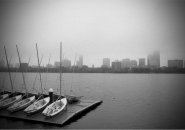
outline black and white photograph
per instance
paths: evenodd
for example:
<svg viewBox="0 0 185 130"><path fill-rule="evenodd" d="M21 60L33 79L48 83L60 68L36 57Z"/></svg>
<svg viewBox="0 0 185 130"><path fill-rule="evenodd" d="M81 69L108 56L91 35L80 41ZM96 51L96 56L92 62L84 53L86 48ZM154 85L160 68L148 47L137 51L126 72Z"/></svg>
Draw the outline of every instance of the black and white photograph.
<svg viewBox="0 0 185 130"><path fill-rule="evenodd" d="M185 129L185 0L0 0L0 129Z"/></svg>

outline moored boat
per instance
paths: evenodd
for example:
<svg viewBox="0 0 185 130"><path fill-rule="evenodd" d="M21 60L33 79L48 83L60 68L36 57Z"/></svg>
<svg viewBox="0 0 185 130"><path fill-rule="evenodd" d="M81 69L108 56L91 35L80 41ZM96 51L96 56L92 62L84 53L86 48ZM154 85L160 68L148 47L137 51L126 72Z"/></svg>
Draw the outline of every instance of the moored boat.
<svg viewBox="0 0 185 130"><path fill-rule="evenodd" d="M27 107L32 103L35 101L35 96L30 96L32 97L29 97L20 101L16 103L15 103L6 109L9 110L7 111L13 112L23 109Z"/></svg>
<svg viewBox="0 0 185 130"><path fill-rule="evenodd" d="M25 113L31 115L29 114L33 114L45 108L48 104L50 100L50 97L46 97L46 98L41 99L35 102L29 106L24 110Z"/></svg>
<svg viewBox="0 0 185 130"><path fill-rule="evenodd" d="M61 98L63 99L60 99L54 102L45 108L45 110L41 113L47 117L52 117L56 115L65 110L66 110L67 106L67 99L65 98Z"/></svg>
<svg viewBox="0 0 185 130"><path fill-rule="evenodd" d="M0 95L0 102L8 98L9 96L8 92L7 94L4 94Z"/></svg>
<svg viewBox="0 0 185 130"><path fill-rule="evenodd" d="M12 97L11 97L0 102L0 109L5 108L6 108L19 101L22 99L22 95L17 95Z"/></svg>

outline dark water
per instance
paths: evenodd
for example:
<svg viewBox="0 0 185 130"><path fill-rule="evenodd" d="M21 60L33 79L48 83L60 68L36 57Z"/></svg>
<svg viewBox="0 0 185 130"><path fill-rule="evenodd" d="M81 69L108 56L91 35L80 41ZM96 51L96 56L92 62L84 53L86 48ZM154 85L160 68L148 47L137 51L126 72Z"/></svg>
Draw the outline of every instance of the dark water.
<svg viewBox="0 0 185 130"><path fill-rule="evenodd" d="M155 129L160 128L185 128L185 75L181 74L63 74L62 91L63 94L68 94L73 93L69 90L73 90L76 95L84 96L85 99L103 100L103 103L98 107L92 111L91 111L79 119L63 127L62 128L67 128L72 129L77 128L81 129L85 128L88 129L121 128L119 129L128 128L130 129L135 128L147 128L147 129L151 128ZM61 127L52 126L15 120L0 118L0 128L61 128ZM59 85L59 74L55 74L42 74L43 79L43 83L46 92L51 86L56 92ZM26 81L30 91L34 92L32 88L36 73L30 73L26 75ZM21 75L13 73L13 78L15 74L14 84L17 90L21 90L22 86L22 82ZM6 73L1 73L1 80L0 84L2 87L3 80L6 76L4 85L6 90L10 90L10 85L9 80ZM39 78L37 79L35 85L37 90L35 92L40 90Z"/></svg>

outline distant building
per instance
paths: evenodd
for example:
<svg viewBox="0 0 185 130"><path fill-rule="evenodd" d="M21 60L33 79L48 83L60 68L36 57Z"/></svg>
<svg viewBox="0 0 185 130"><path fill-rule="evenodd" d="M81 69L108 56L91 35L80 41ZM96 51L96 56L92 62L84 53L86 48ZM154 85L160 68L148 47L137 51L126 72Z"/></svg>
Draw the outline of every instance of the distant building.
<svg viewBox="0 0 185 130"><path fill-rule="evenodd" d="M173 68L183 68L183 60L168 60L168 67Z"/></svg>
<svg viewBox="0 0 185 130"><path fill-rule="evenodd" d="M79 60L77 62L77 66L80 68L82 68L83 64L83 56L79 56Z"/></svg>
<svg viewBox="0 0 185 130"><path fill-rule="evenodd" d="M137 67L137 61L135 60L131 60L130 63L130 67L132 68Z"/></svg>
<svg viewBox="0 0 185 130"><path fill-rule="evenodd" d="M21 71L22 70L24 71L28 69L28 63L21 63L19 67Z"/></svg>
<svg viewBox="0 0 185 130"><path fill-rule="evenodd" d="M60 62L56 61L55 60L54 66L57 68L61 67L60 66Z"/></svg>
<svg viewBox="0 0 185 130"><path fill-rule="evenodd" d="M103 58L103 63L102 68L110 68L110 59L108 58Z"/></svg>
<svg viewBox="0 0 185 130"><path fill-rule="evenodd" d="M153 53L148 55L147 60L148 64L147 62L148 66L148 67L153 68L160 68L160 55L159 51L157 51Z"/></svg>
<svg viewBox="0 0 185 130"><path fill-rule="evenodd" d="M71 61L67 59L63 59L62 62L62 67L68 68L71 67Z"/></svg>
<svg viewBox="0 0 185 130"><path fill-rule="evenodd" d="M112 69L115 70L120 70L121 68L121 62L117 60L113 62L112 63Z"/></svg>
<svg viewBox="0 0 185 130"><path fill-rule="evenodd" d="M121 68L130 68L130 59L126 58L128 59L123 59L121 62Z"/></svg>
<svg viewBox="0 0 185 130"><path fill-rule="evenodd" d="M47 64L46 67L49 68L53 68L53 65L51 64Z"/></svg>
<svg viewBox="0 0 185 130"><path fill-rule="evenodd" d="M139 67L141 68L145 67L145 58L140 58L139 61Z"/></svg>
<svg viewBox="0 0 185 130"><path fill-rule="evenodd" d="M62 59L62 61L61 66L67 68L71 67L71 61L67 59ZM60 62L56 61L54 64L55 67L58 68L60 67Z"/></svg>

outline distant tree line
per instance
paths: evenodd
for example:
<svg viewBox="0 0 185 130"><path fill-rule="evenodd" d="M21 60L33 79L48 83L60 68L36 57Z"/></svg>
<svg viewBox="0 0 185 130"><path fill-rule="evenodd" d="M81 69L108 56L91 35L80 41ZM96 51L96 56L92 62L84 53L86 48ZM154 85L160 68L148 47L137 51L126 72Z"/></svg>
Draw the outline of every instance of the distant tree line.
<svg viewBox="0 0 185 130"><path fill-rule="evenodd" d="M68 68L62 67L62 73L185 73L185 68L170 68L166 67L156 68L125 68L117 70L115 70L111 68L100 68L102 67L96 68L89 68L88 66L84 66L80 68L76 66ZM27 72L39 72L39 69L37 68L29 67L25 69L17 68L10 68L10 71L13 72L22 72L20 71ZM45 73L45 72L52 73L56 73L60 72L60 69L58 68L51 68L41 67L40 70L40 72ZM0 72L8 72L8 69L6 68L0 68Z"/></svg>

